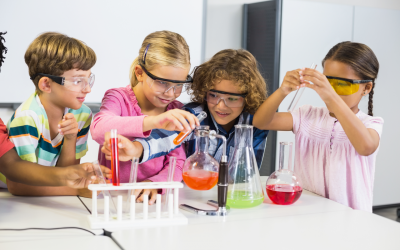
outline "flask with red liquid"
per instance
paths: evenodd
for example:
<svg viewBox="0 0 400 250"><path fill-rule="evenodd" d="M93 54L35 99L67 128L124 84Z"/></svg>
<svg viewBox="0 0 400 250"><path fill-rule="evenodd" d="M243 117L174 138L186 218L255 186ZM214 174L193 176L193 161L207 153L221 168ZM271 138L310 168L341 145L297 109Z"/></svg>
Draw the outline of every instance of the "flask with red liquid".
<svg viewBox="0 0 400 250"><path fill-rule="evenodd" d="M289 205L295 203L300 197L302 192L302 188L299 181L294 172L292 166L292 150L293 142L280 142L279 169L270 175L268 179L266 184L266 188L267 194L273 203L281 205Z"/></svg>
<svg viewBox="0 0 400 250"><path fill-rule="evenodd" d="M112 180L112 184L115 186L119 186L120 184L119 169L119 159L118 146L118 142L117 129L112 129L110 133L111 134L110 138L111 156L111 162Z"/></svg>
<svg viewBox="0 0 400 250"><path fill-rule="evenodd" d="M184 164L183 169L183 179L187 186L195 190L208 190L212 188L217 184L218 180L219 163L208 153L209 145L209 126L199 126L195 128L196 142L196 150L194 154L187 158Z"/></svg>

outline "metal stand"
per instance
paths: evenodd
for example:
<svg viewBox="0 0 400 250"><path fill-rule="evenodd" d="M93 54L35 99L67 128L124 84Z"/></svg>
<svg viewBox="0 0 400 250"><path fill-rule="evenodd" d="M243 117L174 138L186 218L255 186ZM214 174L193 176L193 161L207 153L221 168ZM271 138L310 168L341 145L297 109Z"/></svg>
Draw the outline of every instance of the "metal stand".
<svg viewBox="0 0 400 250"><path fill-rule="evenodd" d="M217 208L217 210L208 210L196 208L186 204L181 204L179 207L184 210L187 211L200 215L215 216L226 216L228 213L230 209L230 207L228 206L224 207L220 207L218 206L218 202L213 200L210 200L206 203L209 205L213 206Z"/></svg>

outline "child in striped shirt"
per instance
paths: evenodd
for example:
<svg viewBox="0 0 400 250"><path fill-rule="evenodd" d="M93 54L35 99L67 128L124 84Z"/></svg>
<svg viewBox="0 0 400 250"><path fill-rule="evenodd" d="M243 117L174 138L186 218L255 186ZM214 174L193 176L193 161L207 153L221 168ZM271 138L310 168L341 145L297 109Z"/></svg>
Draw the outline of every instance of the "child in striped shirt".
<svg viewBox="0 0 400 250"><path fill-rule="evenodd" d="M29 46L25 54L25 61L28 66L30 77L35 86L36 90L15 112L8 124L9 136L22 160L38 163L45 166L64 167L80 163L80 158L84 156L88 149L87 138L92 117L91 110L83 104L86 95L91 92L94 81L94 76L90 70L96 62L96 56L93 50L81 41L59 33L49 32L40 35ZM5 180L4 176L0 176L0 185L7 186L10 192L16 195L78 195L90 197L90 192L86 189L74 189L67 187L45 187L31 186L13 182L9 180Z"/></svg>

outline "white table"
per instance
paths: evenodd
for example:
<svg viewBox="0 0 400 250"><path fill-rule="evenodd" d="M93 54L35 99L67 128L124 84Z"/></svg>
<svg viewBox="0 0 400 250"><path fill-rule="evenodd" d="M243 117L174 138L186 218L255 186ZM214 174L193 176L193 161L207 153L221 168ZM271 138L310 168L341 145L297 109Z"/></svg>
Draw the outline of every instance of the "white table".
<svg viewBox="0 0 400 250"><path fill-rule="evenodd" d="M4 193L0 198L0 228L29 228L33 227L40 228L77 227L84 228L98 235L103 234L103 230L90 230L86 217L90 214L79 199L75 196L34 197L9 196ZM0 242L4 237L11 236L47 235L52 231L29 231L0 231ZM76 236L87 236L91 234L82 230L81 230L57 230L55 234L59 235Z"/></svg>
<svg viewBox="0 0 400 250"><path fill-rule="evenodd" d="M210 249L310 249L326 250L332 249L386 249L400 249L400 224L367 212L352 210L340 211L265 218L252 218L250 212L248 220L236 221L231 221L209 224L203 223L169 227L125 230L113 232L112 236L119 245L125 249L183 249L199 250Z"/></svg>
<svg viewBox="0 0 400 250"><path fill-rule="evenodd" d="M268 197L265 198L264 203L256 207L247 209L231 209L228 216L224 218L208 216L201 216L182 210L181 211L188 219L190 224L215 223L219 223L222 221L239 221L251 219L258 219L276 217L311 214L320 213L325 213L337 211L348 211L353 209L305 190L297 202L289 206L281 206L273 204ZM206 204L208 200L212 199L217 200L217 187L215 187L211 190L207 191L199 191L193 190L185 186L179 193L179 200L180 204L187 204L195 207L209 209L216 209ZM81 198L82 200L91 211L92 205L91 199L85 198ZM99 213L102 213L103 207L103 202L101 196L98 203ZM260 177L264 188L267 178L267 177ZM136 204L137 211L141 211L143 205L139 204ZM110 228L105 228L106 231L112 232L117 230ZM149 211L155 210L155 205L149 207ZM120 192L124 196L127 192Z"/></svg>
<svg viewBox="0 0 400 250"><path fill-rule="evenodd" d="M62 250L86 249L107 250L115 250L120 249L113 241L111 238L103 236L72 236L68 237L64 236L39 236L33 237L20 237L0 242L0 249L15 250L27 249L34 250L55 250L53 249Z"/></svg>

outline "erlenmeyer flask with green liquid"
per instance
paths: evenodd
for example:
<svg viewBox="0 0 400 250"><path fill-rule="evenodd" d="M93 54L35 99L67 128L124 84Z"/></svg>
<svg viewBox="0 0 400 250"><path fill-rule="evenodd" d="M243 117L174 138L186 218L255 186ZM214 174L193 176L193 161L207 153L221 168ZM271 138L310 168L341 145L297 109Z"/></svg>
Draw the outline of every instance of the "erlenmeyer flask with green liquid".
<svg viewBox="0 0 400 250"><path fill-rule="evenodd" d="M257 162L256 161L253 148L253 126L244 124L239 125L235 125L235 146L233 155L230 155L229 168L229 184L227 198L227 205L233 208L248 208L258 206L263 202L264 198L263 190L261 185Z"/></svg>

